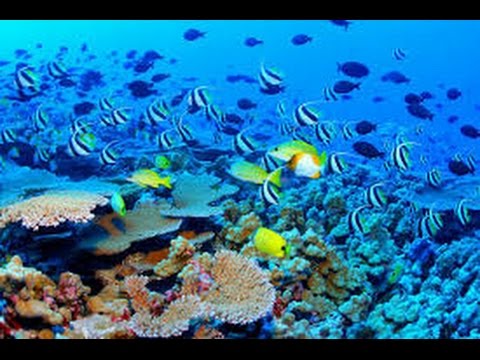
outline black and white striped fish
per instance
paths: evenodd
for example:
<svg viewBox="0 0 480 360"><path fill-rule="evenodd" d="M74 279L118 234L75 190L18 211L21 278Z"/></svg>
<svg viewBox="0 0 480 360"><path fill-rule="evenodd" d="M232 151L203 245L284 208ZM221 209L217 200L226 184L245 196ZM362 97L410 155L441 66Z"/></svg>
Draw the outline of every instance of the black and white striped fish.
<svg viewBox="0 0 480 360"><path fill-rule="evenodd" d="M467 226L471 221L472 220L471 215L468 208L465 206L465 202L472 201L471 199L461 199L456 205L455 210L455 214L458 219L463 226Z"/></svg>
<svg viewBox="0 0 480 360"><path fill-rule="evenodd" d="M279 159L277 159L272 156L267 152L268 153L265 153L261 160L261 166L269 173L270 173L276 170L283 165L282 164Z"/></svg>
<svg viewBox="0 0 480 360"><path fill-rule="evenodd" d="M328 171L334 174L340 174L344 172L347 167L347 166L344 160L339 156L343 154L344 153L332 153L328 158Z"/></svg>
<svg viewBox="0 0 480 360"><path fill-rule="evenodd" d="M285 136L289 135L294 131L294 127L285 120L282 120L278 126L278 129L281 136Z"/></svg>
<svg viewBox="0 0 480 360"><path fill-rule="evenodd" d="M114 140L107 144L102 150L100 154L100 160L101 164L105 166L108 165L114 165L117 161L119 154L111 148L120 142L118 140Z"/></svg>
<svg viewBox="0 0 480 360"><path fill-rule="evenodd" d="M205 114L208 120L214 121L217 122L221 122L222 120L223 113L222 112L217 106L213 104L210 104L205 107Z"/></svg>
<svg viewBox="0 0 480 360"><path fill-rule="evenodd" d="M325 87L323 90L323 95L324 99L328 102L333 102L338 100L338 97L332 87Z"/></svg>
<svg viewBox="0 0 480 360"><path fill-rule="evenodd" d="M233 142L233 148L239 155L243 155L251 153L256 151L256 147L255 145L250 138L249 138L243 133L247 130L243 130L234 137Z"/></svg>
<svg viewBox="0 0 480 360"><path fill-rule="evenodd" d="M56 79L58 79L63 78L68 76L68 71L61 63L54 61L48 63L47 68L49 75Z"/></svg>
<svg viewBox="0 0 480 360"><path fill-rule="evenodd" d="M77 132L80 134L90 131L89 125L90 124L82 120L82 118L81 117L72 121L72 123L69 129L71 134Z"/></svg>
<svg viewBox="0 0 480 360"><path fill-rule="evenodd" d="M281 73L277 70L273 68L266 68L262 62L260 70L259 79L260 87L264 90L269 90L273 88L277 88L282 86L283 81L283 77Z"/></svg>
<svg viewBox="0 0 480 360"><path fill-rule="evenodd" d="M476 161L475 157L471 154L467 156L466 163L471 173L474 173L476 169Z"/></svg>
<svg viewBox="0 0 480 360"><path fill-rule="evenodd" d="M263 183L261 188L260 189L260 195L263 201L268 204L271 205L278 205L279 203L280 196L280 192L277 187L273 184L272 184L270 180L272 176L275 173L271 173Z"/></svg>
<svg viewBox="0 0 480 360"><path fill-rule="evenodd" d="M392 53L393 56L395 60L401 61L405 59L406 58L406 54L403 50L399 48L395 48Z"/></svg>
<svg viewBox="0 0 480 360"><path fill-rule="evenodd" d="M114 125L119 125L124 124L129 120L129 116L126 111L130 109L131 108L120 108L112 111L110 116Z"/></svg>
<svg viewBox="0 0 480 360"><path fill-rule="evenodd" d="M409 158L410 154L409 153L409 146L413 143L403 142L395 147L391 153L391 159L393 164L399 169L403 171L407 170L411 165L411 162Z"/></svg>
<svg viewBox="0 0 480 360"><path fill-rule="evenodd" d="M115 108L111 99L107 97L101 97L99 101L99 106L101 110L101 111L108 112L112 111Z"/></svg>
<svg viewBox="0 0 480 360"><path fill-rule="evenodd" d="M366 232L364 219L360 216L360 212L364 209L368 207L366 206L361 206L352 211L348 216L348 224L350 231L357 232L362 233L360 234L365 234Z"/></svg>
<svg viewBox="0 0 480 360"><path fill-rule="evenodd" d="M41 108L41 106L39 106L34 113L32 118L33 122L34 130L37 132L45 130L48 124L49 120L48 116Z"/></svg>
<svg viewBox="0 0 480 360"><path fill-rule="evenodd" d="M432 169L426 173L426 181L428 184L429 185L434 188L438 188L441 186L442 180L440 172L436 169Z"/></svg>
<svg viewBox="0 0 480 360"><path fill-rule="evenodd" d="M164 106L166 104L163 102L158 102L156 101L151 104L148 107L145 113L145 117L147 121L147 123L153 126L157 124L162 122L167 121L168 118L170 114L169 110Z"/></svg>
<svg viewBox="0 0 480 360"><path fill-rule="evenodd" d="M442 216L438 213L434 212L432 208L431 207L428 211L427 215L430 219L436 228L439 230L442 228L443 228L444 224L442 218Z"/></svg>
<svg viewBox="0 0 480 360"><path fill-rule="evenodd" d="M192 89L188 95L188 105L195 108L206 108L211 102L210 96L209 95L207 91L207 87L205 86L202 86Z"/></svg>
<svg viewBox="0 0 480 360"><path fill-rule="evenodd" d="M462 157L463 156L459 153L455 153L453 157L452 158L453 161L459 162L463 162Z"/></svg>
<svg viewBox="0 0 480 360"><path fill-rule="evenodd" d="M427 215L421 218L418 224L418 236L423 239L426 238L434 238L438 232L439 229L436 227L431 218Z"/></svg>
<svg viewBox="0 0 480 360"><path fill-rule="evenodd" d="M161 149L166 150L167 150L171 149L174 145L172 137L169 134L169 132L173 131L175 129L168 129L170 130L166 130L159 134L157 138L158 145Z"/></svg>
<svg viewBox="0 0 480 360"><path fill-rule="evenodd" d="M17 137L16 136L15 132L11 129L3 129L1 133L1 138L2 144L8 144L13 143L15 142Z"/></svg>
<svg viewBox="0 0 480 360"><path fill-rule="evenodd" d="M349 140L353 138L354 137L354 133L353 132L349 126L350 123L346 123L342 128L342 133L344 140Z"/></svg>
<svg viewBox="0 0 480 360"><path fill-rule="evenodd" d="M320 123L322 124L317 124L315 127L315 134L317 138L318 139L325 145L329 145L332 143L333 139L335 136L335 131L332 124L328 123Z"/></svg>
<svg viewBox="0 0 480 360"><path fill-rule="evenodd" d="M315 125L318 123L320 115L317 111L313 110L307 106L312 103L303 103L298 106L295 110L294 115L294 119L296 124L301 127L304 126L310 126Z"/></svg>
<svg viewBox="0 0 480 360"><path fill-rule="evenodd" d="M80 134L78 129L70 138L68 145L68 151L71 157L87 156L94 151L95 144L95 140L96 140L94 135L90 133L84 133Z"/></svg>
<svg viewBox="0 0 480 360"><path fill-rule="evenodd" d="M301 130L301 128L297 128L293 131L292 135L292 139L302 141L308 144L312 144L312 142L307 135L302 133Z"/></svg>
<svg viewBox="0 0 480 360"><path fill-rule="evenodd" d="M387 203L387 198L384 193L381 189L381 186L383 186L383 183L376 183L368 188L365 193L365 198L367 203L372 207L380 207L378 208L384 207Z"/></svg>
<svg viewBox="0 0 480 360"><path fill-rule="evenodd" d="M286 113L286 109L284 101L279 101L276 106L276 112L278 116L282 119L286 118L287 117Z"/></svg>
<svg viewBox="0 0 480 360"><path fill-rule="evenodd" d="M48 163L51 160L52 156L48 148L44 147L37 147L36 150L36 154L39 160L44 163Z"/></svg>
<svg viewBox="0 0 480 360"><path fill-rule="evenodd" d="M111 117L111 113L103 113L101 114L100 115L100 120L101 124L108 127L112 127L116 125L114 122L113 118Z"/></svg>
<svg viewBox="0 0 480 360"><path fill-rule="evenodd" d="M181 119L176 123L176 130L183 142L188 143L193 141L194 137L191 130L188 126L183 124L183 118L179 118Z"/></svg>
<svg viewBox="0 0 480 360"><path fill-rule="evenodd" d="M37 84L37 79L35 75L33 73L28 66L26 66L21 68L16 71L15 76L14 83L18 90L29 89L35 89Z"/></svg>

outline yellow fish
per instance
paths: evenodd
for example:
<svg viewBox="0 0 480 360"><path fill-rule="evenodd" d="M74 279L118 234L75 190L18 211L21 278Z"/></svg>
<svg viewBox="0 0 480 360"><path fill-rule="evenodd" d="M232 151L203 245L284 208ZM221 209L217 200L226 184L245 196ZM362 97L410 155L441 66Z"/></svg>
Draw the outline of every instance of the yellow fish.
<svg viewBox="0 0 480 360"><path fill-rule="evenodd" d="M257 231L254 237L254 244L257 249L261 252L280 258L282 258L289 254L290 248L285 239L277 233L267 228L260 227Z"/></svg>
<svg viewBox="0 0 480 360"><path fill-rule="evenodd" d="M314 156L318 156L318 152L315 147L303 141L298 140L294 140L289 142L279 145L270 151L268 152L271 156L283 161L287 162L291 160L294 156L301 153L308 154Z"/></svg>
<svg viewBox="0 0 480 360"><path fill-rule="evenodd" d="M270 174L265 170L261 167L253 163L245 161L238 161L231 166L229 174L236 178L240 180L257 184L263 184ZM270 182L278 187L281 187L281 168L280 168L271 173L271 176L269 180Z"/></svg>
<svg viewBox="0 0 480 360"><path fill-rule="evenodd" d="M162 178L155 171L148 169L142 169L137 171L129 178L127 180L136 184L142 187L146 187L157 188L161 185L169 189L172 189L171 182L171 177L169 176Z"/></svg>
<svg viewBox="0 0 480 360"><path fill-rule="evenodd" d="M302 177L308 177L312 179L318 179L325 171L327 160L327 155L325 151L319 156L306 153L299 153L293 156L291 160L289 161L288 166L297 176Z"/></svg>

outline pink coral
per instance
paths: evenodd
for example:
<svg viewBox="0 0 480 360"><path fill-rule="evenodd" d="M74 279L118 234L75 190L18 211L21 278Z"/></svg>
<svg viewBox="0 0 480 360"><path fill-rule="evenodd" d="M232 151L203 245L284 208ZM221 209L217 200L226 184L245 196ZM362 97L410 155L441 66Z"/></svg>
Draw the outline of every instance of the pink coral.
<svg viewBox="0 0 480 360"><path fill-rule="evenodd" d="M139 312L149 311L149 290L145 287L149 280L146 276L131 275L126 277L124 283L125 288L129 296L132 300L132 306L134 310L138 313Z"/></svg>

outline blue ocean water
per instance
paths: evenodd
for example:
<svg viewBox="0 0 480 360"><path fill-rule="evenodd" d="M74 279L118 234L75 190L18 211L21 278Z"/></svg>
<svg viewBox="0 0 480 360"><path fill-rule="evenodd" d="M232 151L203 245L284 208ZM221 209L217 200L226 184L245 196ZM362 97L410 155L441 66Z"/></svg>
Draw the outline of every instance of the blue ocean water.
<svg viewBox="0 0 480 360"><path fill-rule="evenodd" d="M0 271L0 337L37 338L51 333L56 338L184 337L191 338L480 338L478 296L480 290L478 141L480 137L480 85L478 79L480 22L463 20L352 20L343 25L330 20L134 20L4 21L0 22L1 121L0 126L0 254L3 259ZM53 280L55 290L46 290L42 279L35 291L25 276L35 268ZM255 38L257 43L248 47L247 38ZM79 274L73 281L65 272ZM112 293L112 283L123 289Z"/></svg>

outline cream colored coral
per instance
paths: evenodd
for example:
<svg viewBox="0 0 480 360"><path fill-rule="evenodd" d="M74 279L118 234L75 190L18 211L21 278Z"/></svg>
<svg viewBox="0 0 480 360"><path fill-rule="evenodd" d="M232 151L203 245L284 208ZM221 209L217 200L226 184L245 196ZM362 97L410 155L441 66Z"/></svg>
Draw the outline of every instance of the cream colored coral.
<svg viewBox="0 0 480 360"><path fill-rule="evenodd" d="M271 312L275 299L275 290L269 281L269 275L260 268L257 264L241 255L231 251L222 251L217 252L211 274L214 281L212 289L207 293L203 299L210 313L216 318L225 322L235 324L245 324L256 320Z"/></svg>
<svg viewBox="0 0 480 360"><path fill-rule="evenodd" d="M44 302L37 300L33 299L25 301L20 299L16 302L15 307L16 312L22 317L29 318L42 318L44 322L45 322L51 325L59 325L63 323L63 316L60 314L50 309L48 305Z"/></svg>
<svg viewBox="0 0 480 360"><path fill-rule="evenodd" d="M11 223L16 222L21 222L24 227L37 231L41 227L55 227L64 222L68 221L77 223L90 221L95 215L91 212L98 206L103 206L108 203L108 199L102 196L92 193L84 191L59 191L48 193L15 203L0 209L0 229Z"/></svg>
<svg viewBox="0 0 480 360"><path fill-rule="evenodd" d="M34 278L44 276L41 272L33 268L24 267L21 258L18 256L13 256L9 262L4 268L0 268L0 289L4 289L11 281L20 282L24 282L28 274L30 278Z"/></svg>
<svg viewBox="0 0 480 360"><path fill-rule="evenodd" d="M70 324L73 328L73 331L65 333L67 337L73 338L96 339L102 339L123 338L128 336L129 330L128 321L122 321L112 322L111 316L95 314L85 318L71 322Z"/></svg>
<svg viewBox="0 0 480 360"><path fill-rule="evenodd" d="M186 239L180 236L175 239L171 241L171 249L168 258L159 262L154 268L154 273L161 278L165 278L180 272L183 268L193 256L195 251L195 247Z"/></svg>
<svg viewBox="0 0 480 360"><path fill-rule="evenodd" d="M140 312L133 315L129 323L130 326L137 336L142 337L168 337L177 336L188 329L191 320L205 315L205 307L198 296L188 295L180 298L171 303L164 313L159 317L152 317L148 312Z"/></svg>

